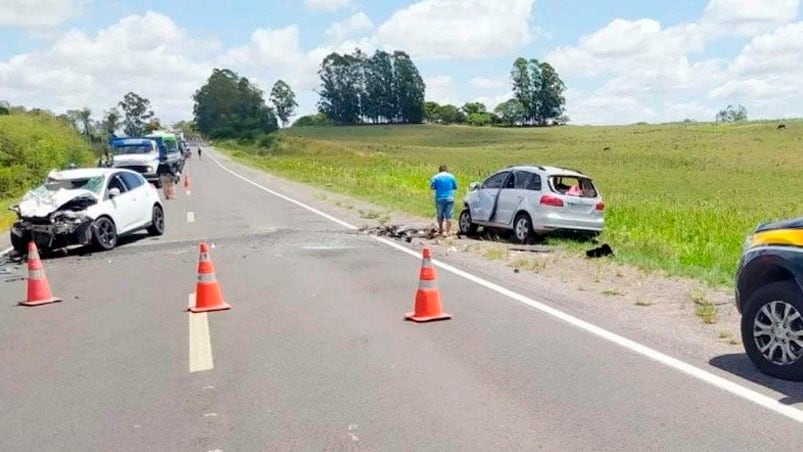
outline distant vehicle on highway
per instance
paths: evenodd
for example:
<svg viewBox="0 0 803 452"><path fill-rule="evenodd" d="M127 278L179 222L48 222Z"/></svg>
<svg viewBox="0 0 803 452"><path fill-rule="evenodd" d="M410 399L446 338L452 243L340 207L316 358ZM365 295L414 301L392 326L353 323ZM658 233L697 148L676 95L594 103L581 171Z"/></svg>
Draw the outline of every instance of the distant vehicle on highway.
<svg viewBox="0 0 803 452"><path fill-rule="evenodd" d="M145 229L153 236L163 235L165 226L163 207L157 191L139 173L125 169L105 168L92 168L51 171L44 184L28 192L19 204L10 208L17 213L18 218L11 228L11 242L14 249L22 253L27 249L28 242L33 240L42 252L72 245L92 245L101 250L111 250L117 245L118 237Z"/></svg>
<svg viewBox="0 0 803 452"><path fill-rule="evenodd" d="M161 131L157 131L143 137L156 140L160 151L160 165L167 166L169 173L177 177L182 173L185 162L184 156L179 146L179 141L175 134Z"/></svg>
<svg viewBox="0 0 803 452"><path fill-rule="evenodd" d="M159 146L156 140L151 138L114 138L111 143L113 152L112 162L112 166L116 168L124 168L140 173L145 179L159 187L161 184L159 180L158 169L160 162L160 153Z"/></svg>
<svg viewBox="0 0 803 452"><path fill-rule="evenodd" d="M458 219L460 233L465 234L474 234L480 226L512 231L515 240L522 243L531 242L536 236L558 231L569 231L591 236L599 235L604 229L605 204L591 177L575 170L544 166L514 166L497 171L481 183L473 182L464 200L464 207Z"/></svg>
<svg viewBox="0 0 803 452"><path fill-rule="evenodd" d="M735 296L736 306L741 315L741 333L743 345L749 358L758 369L769 375L789 380L803 380L803 217L779 222L765 224L758 227L746 239L736 275L736 287Z"/></svg>

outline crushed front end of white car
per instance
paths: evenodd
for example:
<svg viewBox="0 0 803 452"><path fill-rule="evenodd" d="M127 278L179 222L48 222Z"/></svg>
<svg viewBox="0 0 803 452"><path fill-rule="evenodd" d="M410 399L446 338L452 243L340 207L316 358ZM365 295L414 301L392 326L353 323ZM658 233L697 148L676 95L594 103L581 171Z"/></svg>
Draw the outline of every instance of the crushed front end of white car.
<svg viewBox="0 0 803 452"><path fill-rule="evenodd" d="M10 230L13 249L23 253L27 248L28 242L34 241L40 250L50 250L72 245L85 245L91 243L93 236L91 230L94 218L87 210L98 203L98 193L104 178L90 178L86 180L60 180L49 176L47 183L27 193L20 203L11 208L19 217Z"/></svg>

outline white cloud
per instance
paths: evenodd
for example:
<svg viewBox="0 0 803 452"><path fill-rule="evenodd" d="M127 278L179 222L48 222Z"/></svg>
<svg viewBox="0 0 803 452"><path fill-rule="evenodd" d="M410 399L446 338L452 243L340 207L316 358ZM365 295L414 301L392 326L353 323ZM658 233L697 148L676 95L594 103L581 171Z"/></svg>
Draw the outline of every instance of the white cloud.
<svg viewBox="0 0 803 452"><path fill-rule="evenodd" d="M763 0L711 0L705 9L701 22L705 25L715 28L714 32L722 34L729 34L736 33L752 35L764 31L771 30L775 27L794 21L797 16L799 8L799 0L774 0L770 2Z"/></svg>
<svg viewBox="0 0 803 452"><path fill-rule="evenodd" d="M25 27L44 27L58 25L80 14L87 0L1 0L0 5L0 26Z"/></svg>
<svg viewBox="0 0 803 452"><path fill-rule="evenodd" d="M508 80L506 78L502 77L489 78L485 77L476 77L470 80L470 84L474 87L481 89L487 89L500 88L505 86L508 84Z"/></svg>
<svg viewBox="0 0 803 452"><path fill-rule="evenodd" d="M334 42L341 42L348 38L368 32L372 30L374 25L370 18L363 12L359 12L351 17L347 21L333 23L326 31L326 35Z"/></svg>
<svg viewBox="0 0 803 452"><path fill-rule="evenodd" d="M386 48L404 49L415 58L464 59L474 59L507 54L530 42L533 36L530 20L530 16L534 0L422 0L395 12L388 20L379 26L376 37L379 43Z"/></svg>
<svg viewBox="0 0 803 452"><path fill-rule="evenodd" d="M224 60L240 64L255 64L268 66L278 64L287 64L296 59L300 51L299 38L299 29L295 24L279 29L258 29L252 32L250 44L229 50Z"/></svg>
<svg viewBox="0 0 803 452"><path fill-rule="evenodd" d="M191 40L169 17L151 12L142 15L129 16L90 37L75 29L58 38L50 48L19 55L0 63L0 82L4 98L12 103L49 108L58 111L88 106L97 114L113 106L129 91L133 91L151 100L154 109L159 117L169 121L186 118L191 110L191 96L211 70L211 66L196 58L209 48L210 44Z"/></svg>
<svg viewBox="0 0 803 452"><path fill-rule="evenodd" d="M447 75L439 75L425 78L426 94L426 100L436 102L440 104L452 104L456 102L456 99L454 91L454 83L452 77Z"/></svg>
<svg viewBox="0 0 803 452"><path fill-rule="evenodd" d="M330 12L338 10L343 8L351 4L351 0L305 0L304 3L307 8L314 11L319 11Z"/></svg>

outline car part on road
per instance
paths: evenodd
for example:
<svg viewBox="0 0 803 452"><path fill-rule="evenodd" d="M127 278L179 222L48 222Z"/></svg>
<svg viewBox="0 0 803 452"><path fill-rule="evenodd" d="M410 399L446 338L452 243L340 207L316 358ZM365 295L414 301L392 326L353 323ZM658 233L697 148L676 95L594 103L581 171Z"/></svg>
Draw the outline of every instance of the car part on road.
<svg viewBox="0 0 803 452"><path fill-rule="evenodd" d="M432 239L436 238L439 235L437 229L433 227L421 227L411 226L389 225L390 226L367 227L360 228L359 231L367 234L398 239L404 239L410 242L413 238Z"/></svg>

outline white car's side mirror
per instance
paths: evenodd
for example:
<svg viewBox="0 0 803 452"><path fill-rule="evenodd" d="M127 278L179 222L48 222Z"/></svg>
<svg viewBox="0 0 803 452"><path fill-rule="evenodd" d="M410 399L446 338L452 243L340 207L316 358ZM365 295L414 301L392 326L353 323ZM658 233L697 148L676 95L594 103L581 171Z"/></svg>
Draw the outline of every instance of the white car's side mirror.
<svg viewBox="0 0 803 452"><path fill-rule="evenodd" d="M109 196L110 198L114 198L120 195L121 193L119 189L119 188L114 187L116 188L111 188L109 191Z"/></svg>
<svg viewBox="0 0 803 452"><path fill-rule="evenodd" d="M478 190L480 188L480 184L477 182L471 182L469 186L469 190L472 191Z"/></svg>

